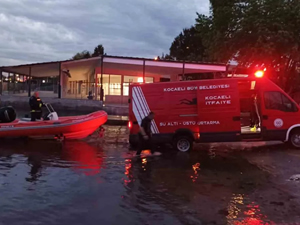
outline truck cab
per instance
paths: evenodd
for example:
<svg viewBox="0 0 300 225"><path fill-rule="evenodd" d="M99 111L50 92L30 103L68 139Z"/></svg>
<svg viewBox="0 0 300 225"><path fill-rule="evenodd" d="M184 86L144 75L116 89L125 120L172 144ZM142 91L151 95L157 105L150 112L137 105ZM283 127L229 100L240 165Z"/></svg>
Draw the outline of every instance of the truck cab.
<svg viewBox="0 0 300 225"><path fill-rule="evenodd" d="M155 114L155 118L152 122L152 126L153 140L158 144L170 143L179 151L186 152L191 150L194 142L206 143L213 142L267 141L278 141L289 142L294 148L300 148L300 114L299 105L286 93L279 87L265 76L265 70L259 70L247 77L239 78L232 77L228 78L193 81L170 82L147 84L136 84L130 85L129 102L129 113L130 143L136 146L139 127L142 119L152 110Z"/></svg>

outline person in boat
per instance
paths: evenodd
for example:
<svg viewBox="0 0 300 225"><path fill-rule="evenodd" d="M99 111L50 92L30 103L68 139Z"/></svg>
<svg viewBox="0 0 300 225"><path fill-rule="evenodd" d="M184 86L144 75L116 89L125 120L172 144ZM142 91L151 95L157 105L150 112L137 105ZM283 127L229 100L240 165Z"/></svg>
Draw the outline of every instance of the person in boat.
<svg viewBox="0 0 300 225"><path fill-rule="evenodd" d="M142 120L140 127L140 130L138 135L139 137L139 146L136 155L139 156L143 150L147 150L150 149L151 153L156 155L160 155L160 153L154 151L154 147L152 139L151 125L152 121L154 118L154 114L155 113L151 112Z"/></svg>
<svg viewBox="0 0 300 225"><path fill-rule="evenodd" d="M38 92L34 92L34 94L30 97L29 101L31 117L31 121L36 121L36 119L41 119L42 115L42 108L44 105L44 104L40 98Z"/></svg>

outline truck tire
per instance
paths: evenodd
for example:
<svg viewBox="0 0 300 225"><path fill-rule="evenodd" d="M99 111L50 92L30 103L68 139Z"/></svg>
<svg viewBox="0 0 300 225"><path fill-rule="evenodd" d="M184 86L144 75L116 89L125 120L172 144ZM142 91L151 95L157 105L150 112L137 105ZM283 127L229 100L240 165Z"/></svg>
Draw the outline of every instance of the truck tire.
<svg viewBox="0 0 300 225"><path fill-rule="evenodd" d="M193 142L192 138L188 137L190 136L184 135L178 135L180 136L176 136L173 142L173 145L175 149L181 152L188 152L192 150L193 146Z"/></svg>
<svg viewBox="0 0 300 225"><path fill-rule="evenodd" d="M300 149L300 129L296 129L292 131L289 138L289 143L291 147L298 149Z"/></svg>

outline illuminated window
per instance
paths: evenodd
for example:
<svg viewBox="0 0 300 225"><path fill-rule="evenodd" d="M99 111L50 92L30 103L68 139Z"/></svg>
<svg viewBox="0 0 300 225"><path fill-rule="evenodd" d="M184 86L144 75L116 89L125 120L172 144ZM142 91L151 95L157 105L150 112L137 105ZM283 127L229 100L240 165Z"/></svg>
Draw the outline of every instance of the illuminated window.
<svg viewBox="0 0 300 225"><path fill-rule="evenodd" d="M123 96L128 96L129 94L129 84L132 83L140 83L141 79L143 79L142 77L132 76L124 76L123 89ZM152 83L154 82L154 78L152 77L146 77L145 79L145 83Z"/></svg>

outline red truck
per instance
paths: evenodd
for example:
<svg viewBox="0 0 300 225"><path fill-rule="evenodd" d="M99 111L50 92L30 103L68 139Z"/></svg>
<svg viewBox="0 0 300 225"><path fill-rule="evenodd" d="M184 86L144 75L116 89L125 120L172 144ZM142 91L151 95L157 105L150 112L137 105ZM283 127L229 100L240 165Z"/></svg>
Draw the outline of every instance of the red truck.
<svg viewBox="0 0 300 225"><path fill-rule="evenodd" d="M265 76L263 70L251 74L247 77L239 78L232 77L228 78L191 81L167 82L147 84L134 84L130 85L129 97L129 121L130 135L129 140L131 145L135 146L138 140L137 135L139 131L139 125L144 117L152 110L155 114L155 118L152 123L153 140L157 145L170 143L178 150L182 152L186 152L191 150L194 142L206 143L213 142L269 141L278 141L289 142L294 148L300 148L300 112L298 104L280 88ZM257 128L252 128L251 119L256 120Z"/></svg>

